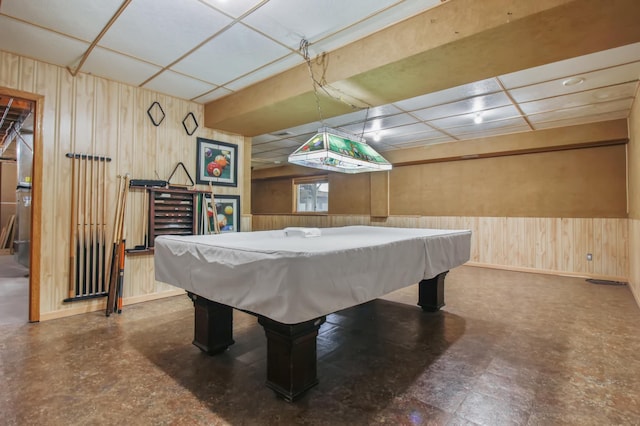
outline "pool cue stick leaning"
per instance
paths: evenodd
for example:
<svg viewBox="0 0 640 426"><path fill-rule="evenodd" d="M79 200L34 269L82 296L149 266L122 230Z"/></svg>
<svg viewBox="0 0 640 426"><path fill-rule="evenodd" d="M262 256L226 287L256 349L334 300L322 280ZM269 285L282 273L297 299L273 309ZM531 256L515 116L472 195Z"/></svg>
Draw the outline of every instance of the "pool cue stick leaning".
<svg viewBox="0 0 640 426"><path fill-rule="evenodd" d="M78 196L77 191L76 160L75 156L71 156L72 165L71 176L71 220L69 246L70 250L69 272L68 295L69 298L73 298L76 294L76 254L78 241L76 241L77 235L76 210L77 198Z"/></svg>
<svg viewBox="0 0 640 426"><path fill-rule="evenodd" d="M100 266L99 270L100 272L99 282L100 288L100 292L103 293L107 290L105 289L106 271L106 233L105 229L106 225L106 176L107 158L103 156L102 161L101 191L101 202L100 227L100 252L99 256Z"/></svg>
<svg viewBox="0 0 640 426"><path fill-rule="evenodd" d="M85 295L86 283L86 230L85 226L86 222L86 154L80 154L79 159L80 159L81 171L79 181L80 192L78 207L78 234L80 235L79 252L77 257L79 266L78 275L78 285L76 293L78 295Z"/></svg>
<svg viewBox="0 0 640 426"><path fill-rule="evenodd" d="M95 197L94 184L94 161L93 156L88 156L88 160L90 167L88 189L89 187L88 200L88 239L89 241L87 254L88 260L88 273L87 294L95 294L94 271L95 266L94 263L94 246L95 244L93 232L94 226L94 220L93 216L94 212L94 201Z"/></svg>
<svg viewBox="0 0 640 426"><path fill-rule="evenodd" d="M118 191L115 215L113 233L113 248L110 267L110 272L108 282L108 290L106 311L105 312L108 317L114 310L116 298L117 277L119 266L119 245L121 228L120 224L123 218L122 215L122 209L124 190L124 186L125 181L123 176L118 176L119 181L118 186Z"/></svg>
<svg viewBox="0 0 640 426"><path fill-rule="evenodd" d="M123 292L124 273L125 259L125 241L126 241L124 233L125 232L124 219L125 208L128 196L129 186L129 179L127 174L125 177L125 182L124 197L122 209L122 218L120 236L120 254L118 274L117 299L117 313L122 314Z"/></svg>
<svg viewBox="0 0 640 426"><path fill-rule="evenodd" d="M213 213L214 233L216 234L220 234L220 229L217 214L217 210L216 206L214 193L213 189L213 185L210 181L209 184L211 192L211 202Z"/></svg>

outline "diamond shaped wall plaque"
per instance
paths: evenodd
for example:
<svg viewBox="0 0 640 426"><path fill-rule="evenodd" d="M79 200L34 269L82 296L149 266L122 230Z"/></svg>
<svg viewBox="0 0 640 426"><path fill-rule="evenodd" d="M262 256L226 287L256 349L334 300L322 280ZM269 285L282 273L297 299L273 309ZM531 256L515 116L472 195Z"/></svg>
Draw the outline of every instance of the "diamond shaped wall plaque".
<svg viewBox="0 0 640 426"><path fill-rule="evenodd" d="M152 123L157 127L165 119L165 114L160 104L156 101L154 101L147 111Z"/></svg>
<svg viewBox="0 0 640 426"><path fill-rule="evenodd" d="M190 136L197 130L198 126L198 124L194 115L192 112L189 112L185 118L183 119L182 123L185 129L186 133Z"/></svg>

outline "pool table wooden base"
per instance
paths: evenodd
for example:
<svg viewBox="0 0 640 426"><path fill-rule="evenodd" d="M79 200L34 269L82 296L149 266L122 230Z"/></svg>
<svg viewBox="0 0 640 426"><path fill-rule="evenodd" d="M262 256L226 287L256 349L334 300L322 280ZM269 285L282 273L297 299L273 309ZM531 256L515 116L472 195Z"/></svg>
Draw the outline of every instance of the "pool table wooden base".
<svg viewBox="0 0 640 426"><path fill-rule="evenodd" d="M297 324L284 324L260 315L252 314L258 316L258 322L263 326L267 340L267 378L266 385L287 401L294 401L318 383L317 372L316 339L320 327L325 321L325 316ZM195 327L193 344L205 352L212 355L222 352L235 342L232 337L233 323L233 309L229 306L189 293L195 307ZM419 283L419 297L418 304L423 310L433 312L444 306L444 280L448 270L431 279L423 280Z"/></svg>

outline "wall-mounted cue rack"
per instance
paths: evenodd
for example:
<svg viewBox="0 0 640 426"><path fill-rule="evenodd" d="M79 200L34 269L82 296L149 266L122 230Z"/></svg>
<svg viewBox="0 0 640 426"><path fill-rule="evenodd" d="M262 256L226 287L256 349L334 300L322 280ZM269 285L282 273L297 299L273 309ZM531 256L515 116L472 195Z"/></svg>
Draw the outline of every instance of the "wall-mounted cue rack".
<svg viewBox="0 0 640 426"><path fill-rule="evenodd" d="M145 224L146 232L144 244L131 249L127 249L127 254L134 254L153 253L155 238L162 235L194 235L203 233L202 216L204 211L206 215L206 207L204 201L205 196L210 198L211 192L191 189L171 187L167 188L151 187L145 187L145 197L148 197L148 217Z"/></svg>

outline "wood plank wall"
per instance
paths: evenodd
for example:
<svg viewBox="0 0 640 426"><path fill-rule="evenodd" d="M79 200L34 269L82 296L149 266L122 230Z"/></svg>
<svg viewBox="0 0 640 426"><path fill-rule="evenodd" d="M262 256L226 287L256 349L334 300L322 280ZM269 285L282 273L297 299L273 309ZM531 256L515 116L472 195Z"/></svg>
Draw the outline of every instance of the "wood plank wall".
<svg viewBox="0 0 640 426"><path fill-rule="evenodd" d="M639 306L640 306L640 86L637 86L636 97L629 118L628 123L629 141L627 154L628 182L629 212L629 242L630 264L630 273L629 280L631 289Z"/></svg>
<svg viewBox="0 0 640 426"><path fill-rule="evenodd" d="M178 162L183 162L195 181L196 136L237 144L239 157L238 187L216 187L216 193L241 195L243 213L250 212L250 171L246 166L250 152L250 140L244 137L204 128L203 105L82 73L74 77L63 68L0 51L0 87L36 94L44 96L44 107L42 136L43 164L41 189L34 181L34 191L42 191L42 252L37 258L41 272L40 316L41 320L104 308L104 298L92 301L65 303L61 302L67 295L69 268L70 202L71 162L64 156L68 152L80 152L113 157L108 169L108 218L114 218L117 176L129 173L133 179L167 179ZM125 304L180 293L176 288L154 281L153 256L127 256L125 270ZM132 191L128 202L125 223L128 248L142 243L143 203L143 192ZM157 128L150 121L146 111L154 101L158 101L167 115ZM186 134L181 121L189 112L193 113L200 126L192 137ZM250 230L250 217L243 215L242 226ZM110 224L106 235L113 235Z"/></svg>
<svg viewBox="0 0 640 426"><path fill-rule="evenodd" d="M568 274L626 281L629 275L628 238L628 220L620 218L591 219L587 218L537 218L421 216L392 216L386 219L372 219L368 216L338 215L308 216L286 215L253 215L253 230L281 229L288 226L326 227L333 226L362 225L451 229L469 229L473 231L471 254L471 263L515 270ZM586 253L591 253L594 259L590 262L586 260Z"/></svg>
<svg viewBox="0 0 640 426"><path fill-rule="evenodd" d="M639 307L640 305L640 220L633 219L629 219L629 254L630 252L629 280L630 286Z"/></svg>

